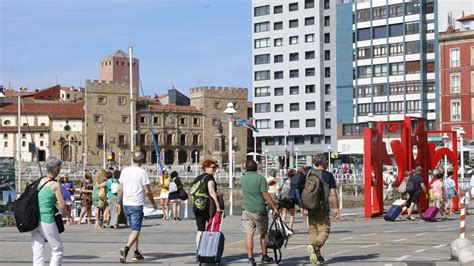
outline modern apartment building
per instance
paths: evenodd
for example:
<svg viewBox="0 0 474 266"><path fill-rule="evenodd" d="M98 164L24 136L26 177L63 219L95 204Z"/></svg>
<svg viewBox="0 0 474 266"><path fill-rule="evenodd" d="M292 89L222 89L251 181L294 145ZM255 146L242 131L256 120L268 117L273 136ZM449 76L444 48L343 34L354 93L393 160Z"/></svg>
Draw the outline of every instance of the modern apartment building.
<svg viewBox="0 0 474 266"><path fill-rule="evenodd" d="M395 0L381 1L357 0L350 4L343 0L338 3L338 9L347 9L348 5L352 6L353 60L352 103L338 101L338 109L345 110L352 108L352 122L348 123L346 118L339 127L339 137L360 138L369 120L376 121L402 121L405 116L420 117L427 119L427 128L435 128L439 110L437 99L436 51L437 42L436 31L436 0ZM361 150L361 141L350 143L342 141L339 145L339 151ZM338 16L338 23L347 22L347 16ZM347 83L345 94L338 91L338 97L347 97ZM347 61L347 57L337 57L337 61Z"/></svg>
<svg viewBox="0 0 474 266"><path fill-rule="evenodd" d="M313 155L328 151L328 147L336 148L335 75L335 48L336 40L335 31L336 1L324 0L296 0L292 1L268 0L252 0L252 22L254 116L259 133L256 135L262 143L262 151L267 151L270 159L274 159L281 167L285 165L285 148L286 150L286 166L294 166L295 157L298 152L298 163L305 163Z"/></svg>

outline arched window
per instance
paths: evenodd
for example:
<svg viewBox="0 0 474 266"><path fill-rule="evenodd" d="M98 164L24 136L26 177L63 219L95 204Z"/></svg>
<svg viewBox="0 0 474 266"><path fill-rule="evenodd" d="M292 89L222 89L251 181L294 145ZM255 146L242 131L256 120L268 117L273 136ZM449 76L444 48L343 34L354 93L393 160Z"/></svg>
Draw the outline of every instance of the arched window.
<svg viewBox="0 0 474 266"><path fill-rule="evenodd" d="M9 120L5 120L4 123L4 125L10 125L11 123L11 121Z"/></svg>

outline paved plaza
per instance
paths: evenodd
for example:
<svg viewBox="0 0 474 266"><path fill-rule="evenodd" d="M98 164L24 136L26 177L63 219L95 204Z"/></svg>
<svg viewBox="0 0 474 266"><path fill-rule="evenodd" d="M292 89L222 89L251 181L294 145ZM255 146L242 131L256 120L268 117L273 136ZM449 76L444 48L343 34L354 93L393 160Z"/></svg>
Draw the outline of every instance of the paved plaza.
<svg viewBox="0 0 474 266"><path fill-rule="evenodd" d="M343 210L344 215L340 221L333 222L331 235L323 250L323 254L328 264L365 265L456 265L460 263L450 261L450 242L458 237L459 221L452 215L448 221L428 223L419 220L411 222L403 220L392 223L386 222L382 218L370 219L363 219L361 209ZM166 265L177 265L194 264L195 248L194 242L195 224L194 220L186 219L182 221L163 221L159 219L145 220L141 237L140 247L146 259L141 265L161 264ZM97 229L92 225L67 225L62 237L65 249L64 265L119 265L118 250L125 245L129 229ZM31 265L30 233L21 234L14 228L0 228L0 265L10 264L15 265ZM228 265L242 265L247 263L245 252L244 239L239 216L231 216L224 220L223 230L226 240L223 262ZM306 251L307 239L307 230L302 218L298 217L295 227L296 233L290 240L287 247L282 249L283 255L282 265L300 265L309 264ZM467 237L474 240L474 216L467 216ZM50 256L48 246L47 251L47 261ZM255 257L260 259L260 253Z"/></svg>

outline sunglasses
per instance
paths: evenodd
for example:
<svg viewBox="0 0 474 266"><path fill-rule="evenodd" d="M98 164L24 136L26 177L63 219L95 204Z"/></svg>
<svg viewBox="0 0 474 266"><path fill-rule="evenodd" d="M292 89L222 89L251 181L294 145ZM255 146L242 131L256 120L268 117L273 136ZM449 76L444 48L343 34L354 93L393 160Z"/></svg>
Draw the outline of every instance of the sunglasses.
<svg viewBox="0 0 474 266"><path fill-rule="evenodd" d="M218 168L215 166L210 167L214 170Z"/></svg>

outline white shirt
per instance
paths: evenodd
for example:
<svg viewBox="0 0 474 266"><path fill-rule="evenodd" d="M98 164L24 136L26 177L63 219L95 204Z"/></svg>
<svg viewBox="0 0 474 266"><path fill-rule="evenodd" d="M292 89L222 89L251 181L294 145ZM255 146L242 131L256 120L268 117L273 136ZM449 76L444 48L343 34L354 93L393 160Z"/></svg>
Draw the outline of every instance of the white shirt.
<svg viewBox="0 0 474 266"><path fill-rule="evenodd" d="M145 201L145 195L144 186L150 184L150 182L146 171L138 166L131 166L122 170L119 181L123 188L123 206L143 206Z"/></svg>

